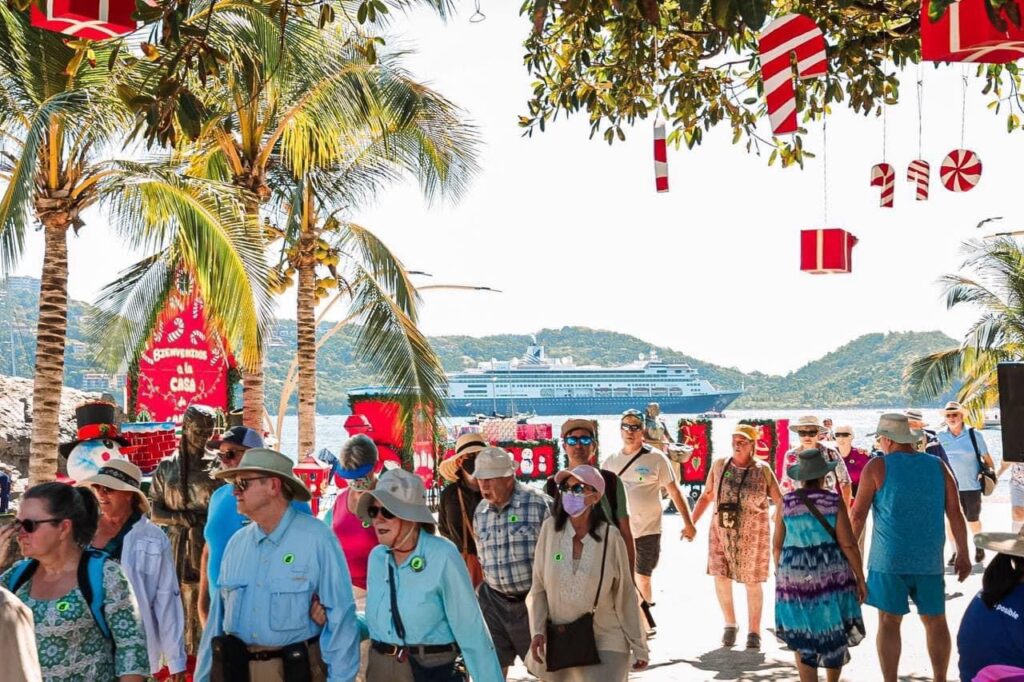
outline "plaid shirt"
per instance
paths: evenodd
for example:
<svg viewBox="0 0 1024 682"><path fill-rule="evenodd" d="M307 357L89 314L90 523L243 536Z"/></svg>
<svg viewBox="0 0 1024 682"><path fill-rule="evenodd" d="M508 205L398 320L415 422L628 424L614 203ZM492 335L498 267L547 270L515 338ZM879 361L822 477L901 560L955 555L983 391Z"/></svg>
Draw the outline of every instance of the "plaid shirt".
<svg viewBox="0 0 1024 682"><path fill-rule="evenodd" d="M474 526L477 537L477 553L482 566L485 581L492 588L507 595L522 595L530 590L532 583L534 552L542 523L550 516L551 499L546 495L517 481L510 501L503 509L498 509L485 500L481 501L474 514Z"/></svg>

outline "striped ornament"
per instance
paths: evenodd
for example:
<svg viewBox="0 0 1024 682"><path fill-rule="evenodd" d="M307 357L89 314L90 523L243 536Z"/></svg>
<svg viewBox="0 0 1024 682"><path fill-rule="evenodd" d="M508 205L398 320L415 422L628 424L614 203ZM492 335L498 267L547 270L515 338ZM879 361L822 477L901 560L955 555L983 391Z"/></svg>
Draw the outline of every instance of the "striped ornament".
<svg viewBox="0 0 1024 682"><path fill-rule="evenodd" d="M654 127L654 165L656 185L656 190L660 193L669 191L667 156L667 149L665 137L665 123L655 122Z"/></svg>
<svg viewBox="0 0 1024 682"><path fill-rule="evenodd" d="M982 164L977 154L971 150L957 149L949 153L944 159L940 168L940 180L947 190L954 192L967 192L974 188L980 180L982 173Z"/></svg>
<svg viewBox="0 0 1024 682"><path fill-rule="evenodd" d="M918 159L909 163L906 180L915 184L916 196L916 201L924 201L928 199L929 194L930 172L930 164L926 161Z"/></svg>
<svg viewBox="0 0 1024 682"><path fill-rule="evenodd" d="M893 167L887 163L880 163L873 166L871 170L871 181L869 185L881 187L880 206L883 207L892 208L894 204L894 185L895 175Z"/></svg>
<svg viewBox="0 0 1024 682"><path fill-rule="evenodd" d="M761 71L770 123L775 135L796 132L797 126L795 93L790 55L796 54L796 77L804 79L825 75L828 67L824 34L811 18L799 14L790 14L776 19L763 32L759 40Z"/></svg>

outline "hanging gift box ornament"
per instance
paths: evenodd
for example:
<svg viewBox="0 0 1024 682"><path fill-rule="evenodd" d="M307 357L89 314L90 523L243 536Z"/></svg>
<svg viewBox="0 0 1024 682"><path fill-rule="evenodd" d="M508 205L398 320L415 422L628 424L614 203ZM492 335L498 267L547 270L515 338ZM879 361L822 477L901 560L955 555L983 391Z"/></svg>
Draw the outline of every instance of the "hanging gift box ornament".
<svg viewBox="0 0 1024 682"><path fill-rule="evenodd" d="M776 19L763 31L759 41L759 49L762 78L771 128L776 135L795 132L797 128L795 93L790 55L796 54L796 78L805 79L825 75L827 71L826 43L823 32L810 17L798 14L790 14Z"/></svg>
<svg viewBox="0 0 1024 682"><path fill-rule="evenodd" d="M836 228L802 230L800 236L800 269L810 274L832 274L849 273L852 269L852 250L859 240L855 236L844 230Z"/></svg>
<svg viewBox="0 0 1024 682"><path fill-rule="evenodd" d="M661 193L669 190L668 178L667 155L667 147L665 137L665 125L661 122L655 122L654 127L654 166L657 192Z"/></svg>
<svg viewBox="0 0 1024 682"><path fill-rule="evenodd" d="M930 164L926 161L918 159L910 162L907 172L907 181L914 183L915 187L917 201L923 201L928 199L930 176Z"/></svg>
<svg viewBox="0 0 1024 682"><path fill-rule="evenodd" d="M135 0L46 0L46 9L45 13L33 2L30 12L30 21L32 26L77 38L98 41L108 40L132 33L139 26L132 16L135 11Z"/></svg>
<svg viewBox="0 0 1024 682"><path fill-rule="evenodd" d="M961 0L953 2L938 21L932 22L928 15L930 0L922 0L920 23L922 60L933 61L988 63L998 64L1012 62L1024 57L1024 29L1017 27L1004 13L1005 31L991 22L986 9L986 0Z"/></svg>
<svg viewBox="0 0 1024 682"><path fill-rule="evenodd" d="M894 204L894 187L895 173L893 167L887 163L880 163L872 166L870 185L881 187L880 202L880 207L885 207L892 208Z"/></svg>
<svg viewBox="0 0 1024 682"><path fill-rule="evenodd" d="M940 168L940 180L947 190L954 192L967 192L974 188L980 180L982 173L982 164L977 154L971 150L957 149L949 153L944 159Z"/></svg>

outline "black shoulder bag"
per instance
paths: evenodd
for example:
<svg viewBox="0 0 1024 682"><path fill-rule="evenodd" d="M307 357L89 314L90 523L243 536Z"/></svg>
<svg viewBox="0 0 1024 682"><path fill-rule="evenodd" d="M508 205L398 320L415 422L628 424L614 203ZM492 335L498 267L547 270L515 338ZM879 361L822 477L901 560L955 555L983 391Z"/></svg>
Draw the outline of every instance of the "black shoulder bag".
<svg viewBox="0 0 1024 682"><path fill-rule="evenodd" d="M978 479L981 484L983 495L988 496L992 494L996 489L998 478L994 470L986 465L980 454L977 444L973 427L967 427L969 435L979 466L979 472Z"/></svg>
<svg viewBox="0 0 1024 682"><path fill-rule="evenodd" d="M392 562L389 558L388 564L390 599L392 622L396 633L403 643L403 652L408 658L414 682L466 682L466 677L458 668L456 659L449 663L428 667L417 661L415 655L409 655L407 650L406 633L398 608L397 591L395 585L395 576Z"/></svg>
<svg viewBox="0 0 1024 682"><path fill-rule="evenodd" d="M549 620L546 627L546 667L549 672L575 667L582 667L600 664L600 658L597 649L593 620L602 588L609 535L610 530L606 529L599 582L592 609L575 620L565 624L554 624Z"/></svg>

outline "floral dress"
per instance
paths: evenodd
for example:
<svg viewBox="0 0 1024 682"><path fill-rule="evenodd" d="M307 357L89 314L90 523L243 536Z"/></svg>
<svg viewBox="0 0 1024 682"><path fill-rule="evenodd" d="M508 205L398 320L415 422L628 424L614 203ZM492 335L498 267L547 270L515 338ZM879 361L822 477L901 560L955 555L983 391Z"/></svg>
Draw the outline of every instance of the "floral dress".
<svg viewBox="0 0 1024 682"><path fill-rule="evenodd" d="M31 580L25 581L16 594L33 612L38 653L44 682L105 682L114 680L123 675L149 675L150 669L145 634L140 611L127 579L120 566L112 561L106 561L103 571L105 602L104 613L115 644L105 638L97 625L81 592L77 586L65 596L51 600L37 600L30 596ZM9 586L9 570L0 579L5 586Z"/></svg>
<svg viewBox="0 0 1024 682"><path fill-rule="evenodd" d="M713 482L717 489L716 510L712 519L709 540L708 574L712 576L725 577L744 584L765 582L768 576L770 531L768 514L770 494L767 478L772 475L767 464L755 460L747 467L735 466L730 458L717 472L721 477ZM722 528L719 522L718 504L738 502L740 506L737 528Z"/></svg>

